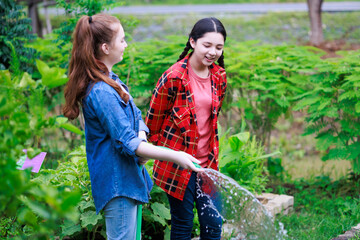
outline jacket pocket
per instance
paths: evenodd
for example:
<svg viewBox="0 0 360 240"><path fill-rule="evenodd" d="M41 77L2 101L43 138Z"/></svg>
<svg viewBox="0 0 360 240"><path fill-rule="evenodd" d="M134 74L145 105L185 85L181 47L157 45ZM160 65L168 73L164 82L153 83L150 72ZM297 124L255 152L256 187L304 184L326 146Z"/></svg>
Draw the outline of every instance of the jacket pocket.
<svg viewBox="0 0 360 240"><path fill-rule="evenodd" d="M186 107L174 107L172 110L172 118L175 124L179 129L182 134L183 134L189 131L190 129L191 116L190 109Z"/></svg>

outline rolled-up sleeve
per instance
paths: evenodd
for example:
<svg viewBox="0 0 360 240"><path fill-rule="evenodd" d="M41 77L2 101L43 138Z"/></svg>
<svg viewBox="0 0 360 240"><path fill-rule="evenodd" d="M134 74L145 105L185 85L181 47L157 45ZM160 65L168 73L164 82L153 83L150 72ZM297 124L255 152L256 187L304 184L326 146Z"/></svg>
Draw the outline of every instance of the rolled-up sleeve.
<svg viewBox="0 0 360 240"><path fill-rule="evenodd" d="M123 154L125 153L131 156L136 156L135 152L141 142L145 140L137 137L137 135L131 126L129 119L124 110L121 106L121 99L119 95L109 86L104 88L98 89L93 89L89 96L92 107L102 126L106 132L111 138L114 143L116 148L120 150Z"/></svg>
<svg viewBox="0 0 360 240"><path fill-rule="evenodd" d="M149 131L149 130L144 121L141 119L139 122L139 131L145 131L148 135Z"/></svg>

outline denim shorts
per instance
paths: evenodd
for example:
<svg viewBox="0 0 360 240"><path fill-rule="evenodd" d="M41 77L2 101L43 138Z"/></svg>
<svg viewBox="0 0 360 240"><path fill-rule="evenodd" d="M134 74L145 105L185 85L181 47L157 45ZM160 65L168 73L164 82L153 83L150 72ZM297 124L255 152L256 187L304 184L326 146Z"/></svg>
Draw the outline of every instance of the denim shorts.
<svg viewBox="0 0 360 240"><path fill-rule="evenodd" d="M197 173L193 172L189 181L184 197L183 201L180 200L169 195L167 195L169 200L170 205L171 217L171 240L190 240L193 226L194 212L193 214L194 203L196 203L197 212L200 224L200 240L216 240L221 239L221 235L222 221L221 216L218 215L215 210L208 207L202 207L208 203L208 198L204 196L198 197L196 191L197 187L196 180L196 174Z"/></svg>
<svg viewBox="0 0 360 240"><path fill-rule="evenodd" d="M131 240L136 238L137 210L137 202L136 200L124 197L116 197L109 201L106 205L104 209L104 213L106 226L106 234L108 240Z"/></svg>

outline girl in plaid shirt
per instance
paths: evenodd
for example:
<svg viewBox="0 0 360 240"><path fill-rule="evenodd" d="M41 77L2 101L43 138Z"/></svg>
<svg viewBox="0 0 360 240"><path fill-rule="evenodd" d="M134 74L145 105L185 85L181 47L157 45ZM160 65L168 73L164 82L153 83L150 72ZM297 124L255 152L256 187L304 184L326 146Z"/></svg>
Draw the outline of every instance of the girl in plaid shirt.
<svg viewBox="0 0 360 240"><path fill-rule="evenodd" d="M200 20L194 25L183 53L179 57L178 61L166 71L161 76L154 90L145 122L150 130L149 140L155 144L177 150L185 151L200 160L202 167L218 170L218 158L219 148L217 122L218 115L224 98L227 82L224 67L224 59L223 50L226 37L226 32L222 23L217 18L205 18ZM212 209L203 207L207 200L206 198L197 196L196 173L174 163L155 160L153 179L167 194L171 210L171 239L190 239L193 225L193 209L195 201L200 224L200 239L221 239L222 218Z"/></svg>
<svg viewBox="0 0 360 240"><path fill-rule="evenodd" d="M127 45L123 28L118 18L105 14L97 14L93 16L84 16L79 19L73 35L73 46L69 69L69 80L65 89L65 95L66 103L64 109L64 115L70 119L77 118L82 107L85 123L86 153L91 182L92 193L97 213L103 209L105 218L107 239L135 239L137 205L148 202L152 183L151 179L145 168L140 167L150 158L157 158L167 161L172 161L187 169L198 170L192 162L200 163L192 156L183 152L177 152L157 147L146 142L146 134L148 130L141 117L141 112L136 106L126 86L112 70L113 65L121 61Z"/></svg>

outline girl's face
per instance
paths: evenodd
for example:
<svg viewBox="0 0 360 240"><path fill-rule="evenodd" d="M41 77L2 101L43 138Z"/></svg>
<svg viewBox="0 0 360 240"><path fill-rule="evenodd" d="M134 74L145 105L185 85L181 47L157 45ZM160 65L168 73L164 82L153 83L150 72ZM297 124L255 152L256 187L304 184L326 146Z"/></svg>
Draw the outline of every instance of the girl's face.
<svg viewBox="0 0 360 240"><path fill-rule="evenodd" d="M195 42L191 37L190 39L190 43L192 47L194 50L192 56L191 54L191 58L201 66L207 67L209 66L213 63L217 61L222 54L224 45L224 38L222 34L221 33L213 32L209 32L205 34Z"/></svg>
<svg viewBox="0 0 360 240"><path fill-rule="evenodd" d="M126 41L125 40L125 34L122 26L120 25L122 24L117 24L115 29L119 29L118 30L111 43L109 47L109 53L107 56L107 60L113 65L123 60L123 54L127 45Z"/></svg>

